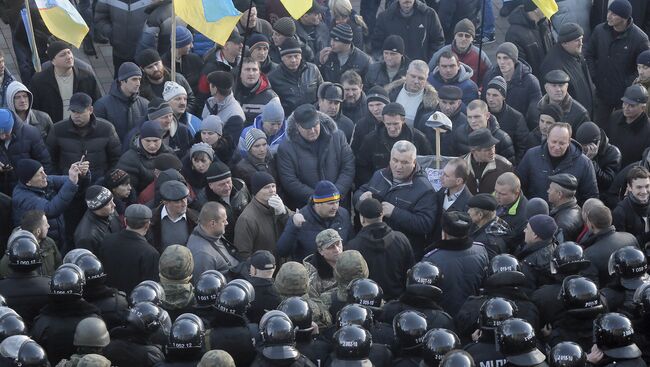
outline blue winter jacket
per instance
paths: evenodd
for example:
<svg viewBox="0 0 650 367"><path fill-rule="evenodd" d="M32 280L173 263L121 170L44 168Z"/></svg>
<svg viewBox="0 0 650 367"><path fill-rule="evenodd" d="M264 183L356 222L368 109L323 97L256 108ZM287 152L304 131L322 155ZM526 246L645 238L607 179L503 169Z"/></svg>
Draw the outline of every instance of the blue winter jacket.
<svg viewBox="0 0 650 367"><path fill-rule="evenodd" d="M286 134L285 135L286 125L286 118L282 124L278 132L274 135L270 137L267 137L267 141L269 150L274 156L281 142L284 141ZM245 138L246 134L250 129L255 128L259 129L263 131L262 124L263 126L262 116L260 113L255 119L252 125L245 128L242 132L240 136L238 147L241 157L245 157L247 153L245 146Z"/></svg>

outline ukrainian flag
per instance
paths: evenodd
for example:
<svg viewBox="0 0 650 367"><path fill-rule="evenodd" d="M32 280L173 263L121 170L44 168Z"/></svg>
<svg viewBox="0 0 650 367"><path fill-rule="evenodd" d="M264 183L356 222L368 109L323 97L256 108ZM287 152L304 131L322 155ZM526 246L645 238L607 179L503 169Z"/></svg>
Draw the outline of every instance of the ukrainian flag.
<svg viewBox="0 0 650 367"><path fill-rule="evenodd" d="M542 12L545 16L546 18L550 20L553 14L554 15L559 10L558 6L555 0L533 0L533 1Z"/></svg>
<svg viewBox="0 0 650 367"><path fill-rule="evenodd" d="M79 48L89 29L86 23L73 5L67 0L35 0L39 12L47 28L54 36L71 44Z"/></svg>
<svg viewBox="0 0 650 367"><path fill-rule="evenodd" d="M173 0L174 6L177 16L210 39L221 45L224 45L234 29L242 14L235 8L232 0Z"/></svg>
<svg viewBox="0 0 650 367"><path fill-rule="evenodd" d="M281 0L281 2L287 11L291 16L293 18L297 20L305 14L312 6L312 0Z"/></svg>

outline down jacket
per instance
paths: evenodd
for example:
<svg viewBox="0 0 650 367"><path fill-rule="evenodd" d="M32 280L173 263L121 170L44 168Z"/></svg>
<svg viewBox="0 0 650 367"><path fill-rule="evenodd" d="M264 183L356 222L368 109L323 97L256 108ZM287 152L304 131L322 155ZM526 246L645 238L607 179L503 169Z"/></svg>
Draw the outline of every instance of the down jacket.
<svg viewBox="0 0 650 367"><path fill-rule="evenodd" d="M500 141L496 145L496 153L507 159L509 162L515 162L515 149L511 137L504 131L500 127L495 117L491 115L488 120L488 128L491 132L494 138ZM462 125L456 129L452 130L456 152L455 153L456 156L460 156L470 152L469 141L468 143L469 134L473 131L468 123Z"/></svg>
<svg viewBox="0 0 650 367"><path fill-rule="evenodd" d="M542 96L540 85L538 80L531 72L531 68L525 61L519 60L515 65L515 70L510 81L507 82L507 88L506 103L518 111L525 117L529 108L536 106ZM496 76L503 76L497 64L493 65L488 71L483 80L483 85L487 86L490 81ZM485 93L488 88L484 88L482 97L485 101Z"/></svg>
<svg viewBox="0 0 650 367"><path fill-rule="evenodd" d="M579 203L583 203L586 199L598 197L598 188L594 168L591 162L582 152L580 144L572 140L565 155L559 163L554 168L551 161L546 140L539 146L534 147L528 150L517 168L516 172L521 181L521 185L527 197L539 197L547 201L547 190L550 182L548 177L561 173L568 173L574 175L578 180L578 186L576 197Z"/></svg>
<svg viewBox="0 0 650 367"><path fill-rule="evenodd" d="M288 115L298 106L306 103L311 104L316 102L317 98L317 91L319 86L323 81L321 74L316 65L308 62L302 62L296 71L290 71L283 63L277 68L269 74L268 78L274 90L279 96L286 115Z"/></svg>
<svg viewBox="0 0 650 367"><path fill-rule="evenodd" d="M554 44L550 29L550 25L548 20L544 19L537 23L533 22L527 15L522 6L518 7L509 15L508 19L510 26L507 31L505 36L505 40L516 45L519 51L519 58L526 61L531 67L533 74L541 79L541 64L545 56Z"/></svg>
<svg viewBox="0 0 650 367"><path fill-rule="evenodd" d="M336 83L340 81L341 76L345 71L352 70L356 71L363 79L368 71L368 66L372 63L372 59L364 52L360 49L353 46L345 64L341 65L337 54L333 52L330 53L325 63L321 65L322 76L325 81Z"/></svg>
<svg viewBox="0 0 650 367"><path fill-rule="evenodd" d="M428 83L425 86L422 102L418 108L414 120L413 126L424 126L429 116L437 110L439 101L436 89ZM388 92L390 101L396 101L405 83L405 78L401 78L385 86L386 91Z"/></svg>
<svg viewBox="0 0 650 367"><path fill-rule="evenodd" d="M113 124L121 142L123 142L129 132L143 121L147 120L147 113L148 101L139 95L128 97L122 92L119 86L119 81L113 81L108 95L104 96L94 103L94 113L97 117L105 119Z"/></svg>
<svg viewBox="0 0 650 367"><path fill-rule="evenodd" d="M342 198L346 197L352 188L355 172L354 155L342 131L338 130L334 121L324 113L318 111L318 117L320 124L320 135L316 143L309 143L300 136L293 114L287 120L286 139L281 143L276 157L278 174L283 189L287 194L287 207L292 208L304 206L312 195L317 183L322 180L328 180L334 183L338 189ZM309 253L299 259L302 260Z"/></svg>
<svg viewBox="0 0 650 367"><path fill-rule="evenodd" d="M96 4L94 20L95 29L110 40L114 54L122 59L133 59L135 55L136 47L140 38L133 36L141 33L147 17L145 10L152 2L152 0L98 0Z"/></svg>

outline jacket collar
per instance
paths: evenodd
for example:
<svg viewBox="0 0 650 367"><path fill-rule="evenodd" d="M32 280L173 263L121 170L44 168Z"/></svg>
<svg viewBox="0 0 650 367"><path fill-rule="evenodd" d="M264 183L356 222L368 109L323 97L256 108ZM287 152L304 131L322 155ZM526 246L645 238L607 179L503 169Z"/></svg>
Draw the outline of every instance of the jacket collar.
<svg viewBox="0 0 650 367"><path fill-rule="evenodd" d="M472 248L474 242L468 237L466 238L458 238L454 239L442 240L438 241L424 251L433 252L437 250L462 251Z"/></svg>

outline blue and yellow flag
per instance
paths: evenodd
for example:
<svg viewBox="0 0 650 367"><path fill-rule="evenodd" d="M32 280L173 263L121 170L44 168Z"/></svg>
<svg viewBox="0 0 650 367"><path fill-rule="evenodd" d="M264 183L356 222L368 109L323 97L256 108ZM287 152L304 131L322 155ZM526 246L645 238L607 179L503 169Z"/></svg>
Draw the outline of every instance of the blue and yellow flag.
<svg viewBox="0 0 650 367"><path fill-rule="evenodd" d="M555 0L533 0L533 1L542 12L545 16L546 18L550 20L553 14L554 15L559 10L558 6Z"/></svg>
<svg viewBox="0 0 650 367"><path fill-rule="evenodd" d="M79 48L89 29L87 25L75 7L67 0L35 0L39 12L46 26L51 33L58 38L71 44Z"/></svg>
<svg viewBox="0 0 650 367"><path fill-rule="evenodd" d="M293 18L297 20L305 14L312 6L312 0L281 0L281 2L285 8L291 16Z"/></svg>
<svg viewBox="0 0 650 367"><path fill-rule="evenodd" d="M177 0L173 1L176 14L184 21L203 34L220 45L224 45L230 36L242 14L235 8L232 0Z"/></svg>

